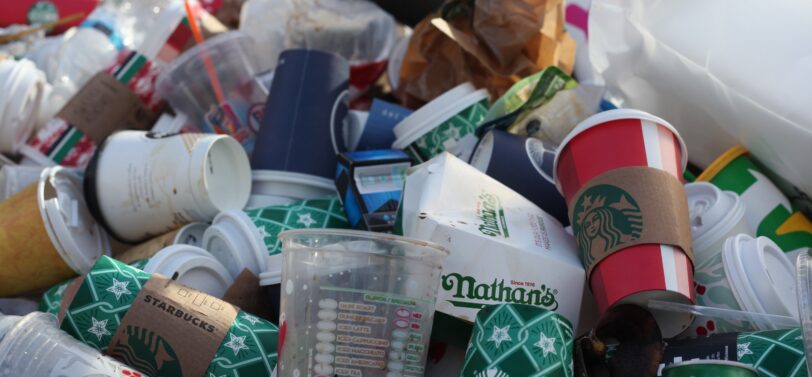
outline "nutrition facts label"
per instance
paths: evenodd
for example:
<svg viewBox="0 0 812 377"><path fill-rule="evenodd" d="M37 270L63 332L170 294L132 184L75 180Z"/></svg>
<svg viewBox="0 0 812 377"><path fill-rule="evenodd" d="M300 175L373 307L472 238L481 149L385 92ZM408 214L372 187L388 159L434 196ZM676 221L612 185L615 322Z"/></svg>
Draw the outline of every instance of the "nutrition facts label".
<svg viewBox="0 0 812 377"><path fill-rule="evenodd" d="M319 301L316 352L313 357L313 370L317 377L340 376L369 377L373 376L396 377L418 377L424 375L426 333L423 308L430 307L427 303L406 297L397 296L376 292L322 286L321 290L336 292L341 299L323 299Z"/></svg>

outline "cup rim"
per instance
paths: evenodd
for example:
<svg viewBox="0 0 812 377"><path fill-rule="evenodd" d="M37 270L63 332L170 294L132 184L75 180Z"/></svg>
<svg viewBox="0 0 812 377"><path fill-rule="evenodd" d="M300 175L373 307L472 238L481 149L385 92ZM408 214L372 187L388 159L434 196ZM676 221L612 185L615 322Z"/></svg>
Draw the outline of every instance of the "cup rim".
<svg viewBox="0 0 812 377"><path fill-rule="evenodd" d="M411 246L417 246L431 251L441 257L446 257L450 255L450 251L446 248L436 243L397 235L357 230L328 228L320 228L316 229L302 229L288 230L283 232L278 235L278 239L284 243L285 240L293 237L310 235L351 237L360 240L365 240L382 241ZM361 251L357 250L352 252L368 253L368 251ZM283 253L285 252L283 247Z"/></svg>
<svg viewBox="0 0 812 377"><path fill-rule="evenodd" d="M711 365L718 365L736 367L743 368L755 373L759 373L756 369L749 365L740 362L727 360L707 359L701 359L699 360L692 360L684 361L666 366L663 370L663 372L669 369L686 366Z"/></svg>
<svg viewBox="0 0 812 377"><path fill-rule="evenodd" d="M736 145L723 152L720 156L708 165L696 179L697 182L708 182L713 179L716 175L727 167L732 161L741 156L745 156L749 154L749 152L743 145Z"/></svg>
<svg viewBox="0 0 812 377"><path fill-rule="evenodd" d="M615 109L605 111L595 114L580 122L564 139L560 144L558 148L553 167L553 174L555 185L559 192L563 194L563 191L557 171L561 154L564 152L569 142L585 131L601 124L617 120L626 119L637 119L650 121L665 127L671 131L677 138L680 145L683 171L687 168L688 156L688 149L683 139L676 129L668 122L661 118L641 110L633 109Z"/></svg>

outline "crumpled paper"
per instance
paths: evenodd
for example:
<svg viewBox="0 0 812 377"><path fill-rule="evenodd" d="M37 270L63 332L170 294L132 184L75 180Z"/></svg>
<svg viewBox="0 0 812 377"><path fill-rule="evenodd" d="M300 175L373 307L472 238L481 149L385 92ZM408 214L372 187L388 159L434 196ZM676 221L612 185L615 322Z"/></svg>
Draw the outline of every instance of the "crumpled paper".
<svg viewBox="0 0 812 377"><path fill-rule="evenodd" d="M493 99L499 97L521 78L554 64L567 73L572 73L576 43L564 30L563 0L452 0L416 26L401 68L398 95L403 103L410 107L416 107L429 101L457 85L470 80L476 87L487 88Z"/></svg>

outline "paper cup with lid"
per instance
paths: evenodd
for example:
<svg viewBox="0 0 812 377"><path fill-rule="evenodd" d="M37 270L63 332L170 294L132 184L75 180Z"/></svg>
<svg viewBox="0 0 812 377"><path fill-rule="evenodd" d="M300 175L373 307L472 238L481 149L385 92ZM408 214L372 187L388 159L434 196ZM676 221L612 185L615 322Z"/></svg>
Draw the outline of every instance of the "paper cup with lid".
<svg viewBox="0 0 812 377"><path fill-rule="evenodd" d="M453 154L464 161L468 161L477 142L476 130L487 113L489 106L489 96L487 90L483 89L478 90L470 83L464 83L446 92L420 108L393 128L396 138L391 148L405 150L418 163L422 163L445 151Z"/></svg>
<svg viewBox="0 0 812 377"><path fill-rule="evenodd" d="M231 275L222 264L204 249L189 245L177 244L166 247L150 258L143 270L149 273L157 273L167 277L173 277L178 282L189 287L202 291L217 297L223 297L227 289L233 284L234 280Z"/></svg>
<svg viewBox="0 0 812 377"><path fill-rule="evenodd" d="M125 250L124 252L113 256L118 260L128 264L138 260L150 258L163 249L169 246L180 244L201 247L202 245L203 234L209 225L205 223L190 223L176 230L171 231Z"/></svg>
<svg viewBox="0 0 812 377"><path fill-rule="evenodd" d="M109 239L104 229L95 222L88 210L83 197L79 178L73 173L59 166L42 171L38 182L0 203L0 296L11 296L49 287L72 276L86 272L90 269L97 258L110 253Z"/></svg>
<svg viewBox="0 0 812 377"><path fill-rule="evenodd" d="M697 177L697 181L708 181L723 190L731 191L740 196L745 204L745 218L750 228L755 231L757 236L764 236L773 240L793 261L800 251L807 247L812 247L812 221L791 205L789 200L752 160L747 150L741 146L735 146L724 153L712 163Z"/></svg>
<svg viewBox="0 0 812 377"><path fill-rule="evenodd" d="M262 274L267 272L274 276L281 275L281 244L277 237L282 231L294 229L319 228L350 228L338 197L333 195L316 199L303 200L287 205L273 206L242 211L234 210L224 211L217 215L211 225L205 232L203 238L203 248L212 253L228 270L235 279L245 268L266 281L269 276Z"/></svg>
<svg viewBox="0 0 812 377"><path fill-rule="evenodd" d="M443 247L429 242L392 235L363 231L328 229L304 229L284 232L279 236L283 245L283 256L279 360L279 374L283 376L320 376L351 375L376 377L424 375L430 337L443 262L450 252ZM362 352L364 357L350 356Z"/></svg>
<svg viewBox="0 0 812 377"><path fill-rule="evenodd" d="M35 127L46 84L46 79L44 73L38 69L30 60L25 59L18 61L8 60L0 60L0 92L4 93L0 98L0 153L16 154L25 143Z"/></svg>
<svg viewBox="0 0 812 377"><path fill-rule="evenodd" d="M318 176L278 170L252 170L252 191L246 208L251 209L279 205L286 205L297 201L322 197L336 194L335 184L332 180Z"/></svg>
<svg viewBox="0 0 812 377"><path fill-rule="evenodd" d="M210 222L219 211L244 208L249 196L251 183L248 159L241 145L231 137L223 135L193 134L160 135L135 131L120 131L109 136L96 153L88 168L85 184L85 195L96 219L103 223L110 233L119 240L131 243L143 241L193 222Z"/></svg>
<svg viewBox="0 0 812 377"><path fill-rule="evenodd" d="M720 360L693 360L672 364L663 370L663 377L758 377L759 373L756 369L748 365L734 361Z"/></svg>
<svg viewBox="0 0 812 377"><path fill-rule="evenodd" d="M687 148L676 130L665 120L639 110L622 109L599 113L581 122L562 142L554 164L555 182L568 204L572 224L583 262L589 271L589 282L601 312L618 303L631 303L644 306L652 299L689 304L694 301L691 253L691 236L686 196L682 184L682 173L687 163ZM691 314L653 310L664 337L674 336L686 329L693 319ZM636 266L631 272L628 266Z"/></svg>
<svg viewBox="0 0 812 377"><path fill-rule="evenodd" d="M479 141L469 162L474 167L507 186L531 201L544 211L553 216L564 225L569 225L569 221L566 203L561 195L557 190L553 178L553 165L556 153L555 148L539 139L529 138L511 134L501 130L492 130L484 135Z"/></svg>
<svg viewBox="0 0 812 377"><path fill-rule="evenodd" d="M798 318L795 278L793 265L783 254L774 242L764 237L754 238L744 233L727 239L721 252L714 255L697 267L695 274L697 295L696 300L698 305L756 313L778 315ZM776 328L762 322L736 321L724 319L698 317L683 336L703 336L716 333L768 330Z"/></svg>

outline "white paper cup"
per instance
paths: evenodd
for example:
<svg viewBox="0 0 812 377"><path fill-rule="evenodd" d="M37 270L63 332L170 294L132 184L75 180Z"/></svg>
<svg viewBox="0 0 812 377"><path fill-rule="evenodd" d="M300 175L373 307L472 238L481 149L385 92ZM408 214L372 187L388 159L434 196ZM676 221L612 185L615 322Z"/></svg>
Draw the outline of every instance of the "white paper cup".
<svg viewBox="0 0 812 377"><path fill-rule="evenodd" d="M234 279L246 268L256 275L264 272L268 252L263 239L257 228L251 220L243 211L235 210L221 212L216 216L211 225L204 234L203 241L203 248L207 250L224 265Z"/></svg>
<svg viewBox="0 0 812 377"><path fill-rule="evenodd" d="M45 84L45 75L31 61L24 59L19 61L9 60L0 60L0 112L0 153L16 154L25 143L27 139L36 126L36 122L43 96Z"/></svg>
<svg viewBox="0 0 812 377"><path fill-rule="evenodd" d="M181 134L162 136L135 131L122 131L113 134L103 143L89 165L85 189L91 209L97 218L117 238L128 243L136 243L167 232L191 222L208 222L220 211L243 208L248 200L251 185L249 160L240 144L228 136L203 134Z"/></svg>
<svg viewBox="0 0 812 377"><path fill-rule="evenodd" d="M207 251L198 247L182 244L178 244L164 248L152 257L144 267L144 271L151 273L157 273L170 278L177 272L176 282L221 298L235 280L222 264Z"/></svg>

